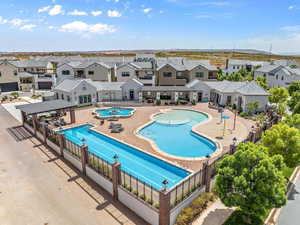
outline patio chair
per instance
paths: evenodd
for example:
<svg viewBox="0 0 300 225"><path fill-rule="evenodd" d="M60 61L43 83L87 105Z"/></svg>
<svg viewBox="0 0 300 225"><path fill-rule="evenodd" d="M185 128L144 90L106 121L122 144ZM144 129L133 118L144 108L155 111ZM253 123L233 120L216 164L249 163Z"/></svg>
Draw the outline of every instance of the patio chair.
<svg viewBox="0 0 300 225"><path fill-rule="evenodd" d="M120 133L125 129L122 127L115 127L111 129L111 133Z"/></svg>

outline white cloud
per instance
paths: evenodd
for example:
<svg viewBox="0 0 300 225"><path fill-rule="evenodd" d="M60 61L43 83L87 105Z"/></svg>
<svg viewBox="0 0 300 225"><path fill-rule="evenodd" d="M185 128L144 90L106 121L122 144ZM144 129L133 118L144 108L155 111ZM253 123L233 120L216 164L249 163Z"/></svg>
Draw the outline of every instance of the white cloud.
<svg viewBox="0 0 300 225"><path fill-rule="evenodd" d="M22 26L21 25L20 30L31 31L37 26L33 24L27 24Z"/></svg>
<svg viewBox="0 0 300 225"><path fill-rule="evenodd" d="M119 11L115 10L108 10L107 15L110 17L121 17L122 15Z"/></svg>
<svg viewBox="0 0 300 225"><path fill-rule="evenodd" d="M5 24L9 21L6 19L5 19L1 16L0 17L0 24Z"/></svg>
<svg viewBox="0 0 300 225"><path fill-rule="evenodd" d="M55 28L55 27L51 25L49 26L48 27L49 30L54 30Z"/></svg>
<svg viewBox="0 0 300 225"><path fill-rule="evenodd" d="M85 16L88 14L84 11L80 11L76 9L74 10L73 11L68 13L68 15L79 16Z"/></svg>
<svg viewBox="0 0 300 225"><path fill-rule="evenodd" d="M286 26L279 28L282 30L291 32L295 32L300 30L300 25L296 25L292 26Z"/></svg>
<svg viewBox="0 0 300 225"><path fill-rule="evenodd" d="M59 29L59 31L64 32L70 33L85 34L102 34L113 33L116 31L115 27L111 25L98 23L99 24L88 24L84 22L80 21L75 21L70 23L62 25Z"/></svg>
<svg viewBox="0 0 300 225"><path fill-rule="evenodd" d="M102 13L102 11L92 11L91 14L92 15L96 17L97 16L101 15Z"/></svg>
<svg viewBox="0 0 300 225"><path fill-rule="evenodd" d="M18 19L20 18L15 18L11 20L10 19L9 23L16 27L18 27L22 25L23 24L29 20Z"/></svg>
<svg viewBox="0 0 300 225"><path fill-rule="evenodd" d="M292 10L296 8L294 5L292 5L287 8L290 10Z"/></svg>
<svg viewBox="0 0 300 225"><path fill-rule="evenodd" d="M46 12L50 10L51 6L44 6L46 7L42 7L38 9L38 13L41 13Z"/></svg>
<svg viewBox="0 0 300 225"><path fill-rule="evenodd" d="M54 16L62 14L64 14L64 10L63 10L61 5L54 5L54 7L49 10L49 14L50 16Z"/></svg>
<svg viewBox="0 0 300 225"><path fill-rule="evenodd" d="M143 11L146 15L148 13L153 10L152 9L152 8L144 8Z"/></svg>

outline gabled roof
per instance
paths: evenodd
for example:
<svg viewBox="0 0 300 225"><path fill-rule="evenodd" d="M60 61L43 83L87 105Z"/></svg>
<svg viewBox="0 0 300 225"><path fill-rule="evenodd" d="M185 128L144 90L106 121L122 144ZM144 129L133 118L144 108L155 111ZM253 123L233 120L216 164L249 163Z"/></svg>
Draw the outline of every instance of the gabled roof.
<svg viewBox="0 0 300 225"><path fill-rule="evenodd" d="M119 91L123 90L121 89L122 85L126 82L108 82L92 81L91 80L87 82L94 86L97 90L98 91Z"/></svg>
<svg viewBox="0 0 300 225"><path fill-rule="evenodd" d="M273 72L278 69L282 68L282 66L278 65L266 64L268 65L265 65L255 70L255 71L264 73L268 73Z"/></svg>
<svg viewBox="0 0 300 225"><path fill-rule="evenodd" d="M47 67L48 62L44 61L30 60L23 60L19 61L11 61L9 62L19 68L34 67Z"/></svg>
<svg viewBox="0 0 300 225"><path fill-rule="evenodd" d="M254 81L250 81L252 82L246 82L246 84L236 90L236 92L241 94L243 95L247 95L262 96L266 96L271 95L267 92L259 85Z"/></svg>
<svg viewBox="0 0 300 225"><path fill-rule="evenodd" d="M119 65L117 68L118 69L122 68L127 66L135 70L138 69L143 69L135 63L129 62L131 63L127 63Z"/></svg>
<svg viewBox="0 0 300 225"><path fill-rule="evenodd" d="M76 88L77 86L83 82L88 82L88 83L92 80L86 79L87 80L71 79L66 79L64 80L54 88L54 90L58 90L62 91L69 92Z"/></svg>
<svg viewBox="0 0 300 225"><path fill-rule="evenodd" d="M126 84L133 82L142 87L143 86L145 85L136 79L134 78L129 80L128 80L125 82L123 82L125 83L121 85L124 86Z"/></svg>

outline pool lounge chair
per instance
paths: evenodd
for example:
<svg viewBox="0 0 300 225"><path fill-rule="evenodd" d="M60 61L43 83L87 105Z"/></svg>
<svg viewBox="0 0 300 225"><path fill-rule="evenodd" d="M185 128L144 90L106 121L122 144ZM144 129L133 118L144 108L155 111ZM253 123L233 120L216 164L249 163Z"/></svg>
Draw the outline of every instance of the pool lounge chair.
<svg viewBox="0 0 300 225"><path fill-rule="evenodd" d="M125 129L122 127L115 127L111 129L111 133L120 133Z"/></svg>
<svg viewBox="0 0 300 225"><path fill-rule="evenodd" d="M118 128L118 127L122 127L122 124L116 124L111 122L109 126L109 129Z"/></svg>

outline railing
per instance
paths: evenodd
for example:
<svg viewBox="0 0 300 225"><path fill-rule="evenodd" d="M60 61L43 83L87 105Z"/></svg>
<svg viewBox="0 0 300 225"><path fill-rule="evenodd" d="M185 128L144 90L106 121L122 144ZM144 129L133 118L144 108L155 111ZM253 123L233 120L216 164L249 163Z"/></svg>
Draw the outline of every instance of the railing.
<svg viewBox="0 0 300 225"><path fill-rule="evenodd" d="M188 197L197 189L203 186L204 186L203 179L203 171L202 169L197 172L193 174L183 181L174 187L170 190L170 200L171 208L173 208Z"/></svg>
<svg viewBox="0 0 300 225"><path fill-rule="evenodd" d="M64 139L64 149L70 153L71 153L71 155L80 160L81 160L82 155L81 154L81 146L78 145L70 141L65 138Z"/></svg>
<svg viewBox="0 0 300 225"><path fill-rule="evenodd" d="M45 129L46 129L47 137L48 139L54 143L54 144L59 145L59 138L57 133L53 130L46 126Z"/></svg>
<svg viewBox="0 0 300 225"><path fill-rule="evenodd" d="M100 158L94 154L90 152L87 152L88 157L87 155L88 160L87 165L101 175L110 180L112 180L112 165L108 162L107 161Z"/></svg>
<svg viewBox="0 0 300 225"><path fill-rule="evenodd" d="M155 208L159 208L159 191L144 182L133 176L121 170L120 173L121 184L127 191L132 193L137 197L142 200L155 207Z"/></svg>

